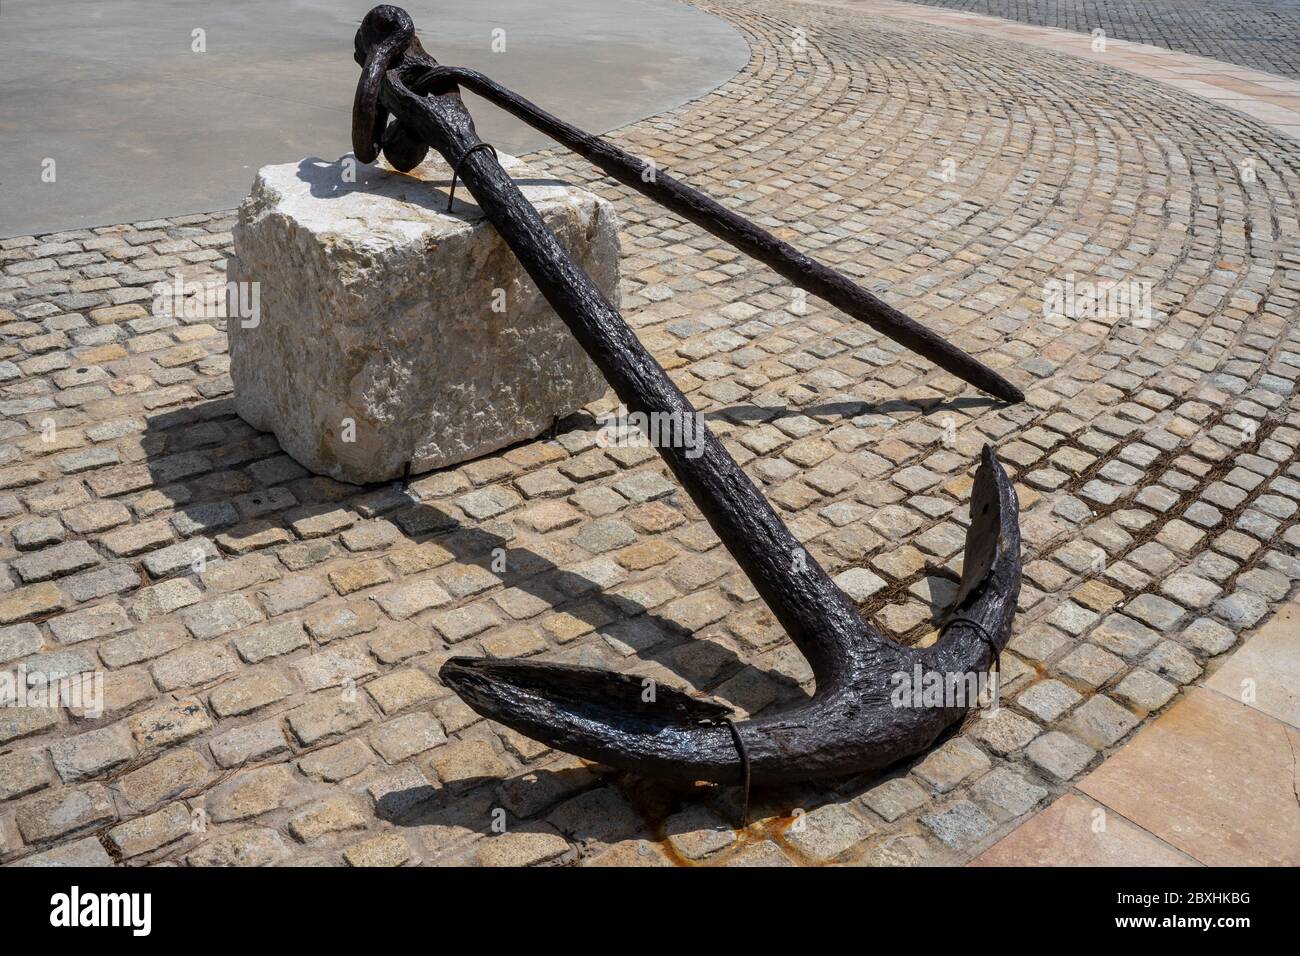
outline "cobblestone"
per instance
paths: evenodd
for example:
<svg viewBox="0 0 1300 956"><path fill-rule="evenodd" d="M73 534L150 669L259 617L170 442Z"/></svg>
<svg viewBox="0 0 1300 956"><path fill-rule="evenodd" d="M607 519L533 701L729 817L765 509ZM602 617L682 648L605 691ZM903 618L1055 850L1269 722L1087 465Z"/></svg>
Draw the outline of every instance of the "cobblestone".
<svg viewBox="0 0 1300 956"><path fill-rule="evenodd" d="M259 761L289 751L288 743L277 720L269 720L259 723L237 728L213 739L210 745L214 759L223 768L237 767L249 761Z"/></svg>
<svg viewBox="0 0 1300 956"><path fill-rule="evenodd" d="M282 765L274 765L242 772L213 789L206 799L207 809L213 820L219 823L234 820L244 820L282 807L296 788L290 769Z"/></svg>
<svg viewBox="0 0 1300 956"><path fill-rule="evenodd" d="M128 805L136 812L150 810L163 801L172 799L192 789L199 789L210 780L212 773L204 758L193 749L172 750L150 763L124 775L120 780L119 787Z"/></svg>
<svg viewBox="0 0 1300 956"><path fill-rule="evenodd" d="M991 765L988 757L972 743L964 738L954 738L929 754L913 771L937 793L947 793L973 774L987 770Z"/></svg>
<svg viewBox="0 0 1300 956"><path fill-rule="evenodd" d="M289 851L278 831L266 828L259 828L219 835L185 855L186 862L191 866L264 866L273 864L288 856Z"/></svg>
<svg viewBox="0 0 1300 956"><path fill-rule="evenodd" d="M1032 763L1056 778L1063 781L1071 779L1080 773L1096 755L1096 751L1065 733L1057 731L1051 731L1031 743L1025 753Z"/></svg>
<svg viewBox="0 0 1300 956"><path fill-rule="evenodd" d="M923 806L928 801L928 795L914 782L906 778L895 778L878 785L863 795L863 802L873 811L888 822L893 822L911 811Z"/></svg>
<svg viewBox="0 0 1300 956"><path fill-rule="evenodd" d="M505 833L482 842L477 853L477 862L482 865L493 866L531 866L551 862L569 850L569 844L557 834L544 832Z"/></svg>
<svg viewBox="0 0 1300 956"><path fill-rule="evenodd" d="M190 811L181 803L173 803L154 813L134 819L111 829L106 837L121 858L126 859L153 851L183 838L191 832L192 822Z"/></svg>
<svg viewBox="0 0 1300 956"><path fill-rule="evenodd" d="M402 865L411 859L412 855L409 845L399 836L393 833L387 833L382 835L356 844L343 851L343 855L348 865L356 867L393 867Z"/></svg>
<svg viewBox="0 0 1300 956"><path fill-rule="evenodd" d="M1024 777L1005 767L998 767L983 777L972 786L970 795L991 809L994 816L1003 820L1018 817L1028 812L1047 796L1048 792L1045 788L1029 782Z"/></svg>
<svg viewBox="0 0 1300 956"><path fill-rule="evenodd" d="M825 863L835 859L863 841L876 830L871 825L853 814L847 807L831 803L803 815L786 833L786 842L800 855L814 862Z"/></svg>
<svg viewBox="0 0 1300 956"><path fill-rule="evenodd" d="M52 790L28 799L17 808L14 820L23 839L30 844L38 844L113 820L116 814L110 794L101 784L89 784L76 788Z"/></svg>
<svg viewBox="0 0 1300 956"><path fill-rule="evenodd" d="M961 800L940 811L923 816L921 820L943 843L955 849L969 849L975 846L995 828L993 821L973 803L967 800Z"/></svg>
<svg viewBox="0 0 1300 956"><path fill-rule="evenodd" d="M1082 696L1067 685L1055 679L1048 679L1036 683L1020 694L1016 701L1018 705L1040 719L1049 722L1054 721L1076 703L1082 700Z"/></svg>
<svg viewBox="0 0 1300 956"><path fill-rule="evenodd" d="M92 731L59 741L50 747L50 752L56 771L66 783L97 775L131 759L136 754L131 732L123 723L117 723L98 730Z"/></svg>
<svg viewBox="0 0 1300 956"><path fill-rule="evenodd" d="M346 796L335 796L306 807L289 819L288 829L295 838L304 843L337 833L366 828L368 818L353 798Z"/></svg>
<svg viewBox="0 0 1300 956"><path fill-rule="evenodd" d="M987 15L1042 26L1051 26L1090 35L1100 29L1109 38L1156 45L1286 76L1300 76L1300 12L1286 0L1063 0L1032 2L1025 0L911 0L920 3Z"/></svg>
<svg viewBox="0 0 1300 956"><path fill-rule="evenodd" d="M1084 742L1098 749L1102 749L1115 743L1137 724L1137 718L1129 711L1103 695L1096 695L1075 710L1069 722L1074 735Z"/></svg>
<svg viewBox="0 0 1300 956"><path fill-rule="evenodd" d="M102 559L85 541L73 541L49 547L23 556L11 563L14 569L25 583L41 582L95 566Z"/></svg>

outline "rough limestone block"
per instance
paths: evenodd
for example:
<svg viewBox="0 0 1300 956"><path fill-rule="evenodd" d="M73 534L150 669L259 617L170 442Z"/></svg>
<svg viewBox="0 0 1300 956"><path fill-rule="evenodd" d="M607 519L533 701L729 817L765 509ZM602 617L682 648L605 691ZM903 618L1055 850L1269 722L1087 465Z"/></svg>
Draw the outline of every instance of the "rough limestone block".
<svg viewBox="0 0 1300 956"><path fill-rule="evenodd" d="M227 279L232 283L257 282L257 297L232 285L228 325L236 410L252 427L275 434L284 450L310 470L349 482L374 482L425 471L477 457L536 435L604 393L606 382L461 185L451 214L444 212L451 170L433 154L410 174L356 164L354 183L345 181L347 161L331 164L318 160L262 168L239 212ZM534 171L505 153L499 159L566 248L616 306L618 302L618 223L610 203ZM257 305L256 318L240 318L233 296Z"/></svg>

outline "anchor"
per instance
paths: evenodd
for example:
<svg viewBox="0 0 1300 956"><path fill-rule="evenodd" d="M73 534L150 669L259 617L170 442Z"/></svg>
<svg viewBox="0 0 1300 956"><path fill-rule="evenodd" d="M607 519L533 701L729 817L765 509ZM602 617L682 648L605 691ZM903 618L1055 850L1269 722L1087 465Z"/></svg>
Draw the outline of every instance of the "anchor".
<svg viewBox="0 0 1300 956"><path fill-rule="evenodd" d="M647 775L731 784L777 784L844 776L884 767L923 751L966 713L968 701L945 698L940 704L900 706L893 691L897 676L923 671L957 679L995 667L1009 637L1022 577L1017 496L992 447L984 446L974 478L961 584L935 643L926 647L902 647L873 628L800 543L706 425L694 442L662 445L657 450L811 667L816 693L800 704L739 722L725 705L663 686L646 695L642 679L614 672L551 663L454 657L441 667L440 678L476 712L556 749L611 766ZM425 50L405 9L383 4L368 12L355 36L355 59L362 68L354 102L352 132L355 156L368 164L381 155L400 172L415 168L433 147L448 163L493 226L629 410L683 424L695 420L696 411L501 168L491 147L481 141L460 95L461 86L481 95L585 158L618 180L765 264L790 281L983 391L1011 403L1023 400L1022 392L1002 376L832 269L808 257L705 195L661 172L645 177L646 163L555 117L478 72L438 64Z"/></svg>

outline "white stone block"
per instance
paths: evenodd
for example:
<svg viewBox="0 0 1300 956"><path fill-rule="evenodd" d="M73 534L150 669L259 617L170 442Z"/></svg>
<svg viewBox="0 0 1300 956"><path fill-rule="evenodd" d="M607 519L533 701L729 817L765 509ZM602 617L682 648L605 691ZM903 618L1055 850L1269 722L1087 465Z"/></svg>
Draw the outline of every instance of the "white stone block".
<svg viewBox="0 0 1300 956"><path fill-rule="evenodd" d="M236 410L250 425L275 434L283 449L306 468L347 482L376 482L428 470L471 459L535 436L604 393L606 382L460 184L453 213L444 212L451 170L432 152L430 159L409 174L357 164L354 183L344 179L348 163L314 160L262 168L240 210L227 277L233 283L255 282L255 318L240 318L232 302L227 323ZM499 160L562 243L616 307L618 303L618 223L612 205L590 193L542 175L503 153Z"/></svg>

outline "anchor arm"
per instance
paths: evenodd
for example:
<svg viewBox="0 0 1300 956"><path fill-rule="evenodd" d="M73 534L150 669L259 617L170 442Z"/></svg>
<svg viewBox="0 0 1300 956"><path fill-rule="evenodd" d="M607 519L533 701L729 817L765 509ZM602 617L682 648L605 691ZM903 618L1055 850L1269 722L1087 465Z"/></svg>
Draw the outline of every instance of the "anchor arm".
<svg viewBox="0 0 1300 956"><path fill-rule="evenodd" d="M991 449L985 448L975 481L966 554L974 554L977 541L994 542L989 565L966 564L961 587L969 597L954 609L961 616L931 648L906 648L885 639L857 617L854 654L837 661L828 680L817 679L816 693L805 703L735 724L749 757L753 784L780 784L853 774L884 768L925 750L974 703L968 697L950 706L932 706L924 699L898 697L897 687L917 674L952 676L966 687L966 677L986 671L1009 640L1020 583L1021 557L1015 493ZM475 711L555 748L619 768L650 775L733 784L740 782L741 766L730 732L711 711L698 713L644 704L642 684L626 676L553 664L460 657L445 662L440 675Z"/></svg>

